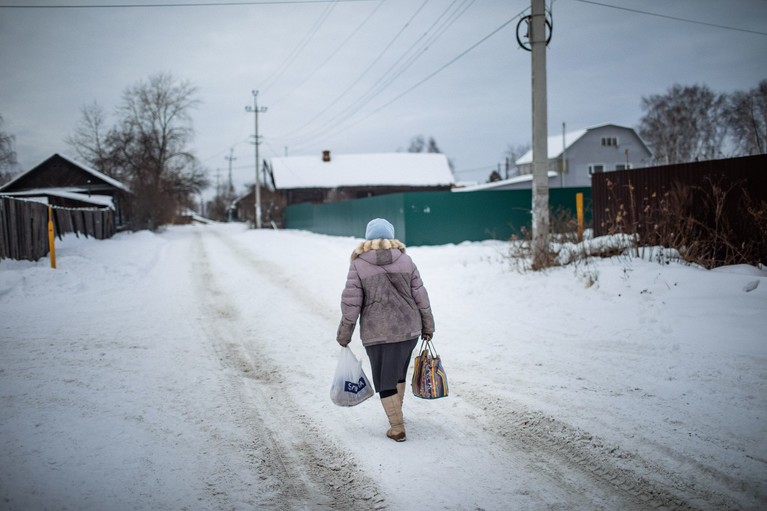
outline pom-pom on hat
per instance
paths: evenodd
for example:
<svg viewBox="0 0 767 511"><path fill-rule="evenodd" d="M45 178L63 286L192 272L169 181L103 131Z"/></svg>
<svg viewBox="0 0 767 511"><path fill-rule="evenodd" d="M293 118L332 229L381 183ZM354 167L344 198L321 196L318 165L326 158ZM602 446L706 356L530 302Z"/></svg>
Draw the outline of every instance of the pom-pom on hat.
<svg viewBox="0 0 767 511"><path fill-rule="evenodd" d="M365 236L366 240L379 239L394 239L394 228L392 224L386 220L381 218L377 218L370 221L367 226Z"/></svg>

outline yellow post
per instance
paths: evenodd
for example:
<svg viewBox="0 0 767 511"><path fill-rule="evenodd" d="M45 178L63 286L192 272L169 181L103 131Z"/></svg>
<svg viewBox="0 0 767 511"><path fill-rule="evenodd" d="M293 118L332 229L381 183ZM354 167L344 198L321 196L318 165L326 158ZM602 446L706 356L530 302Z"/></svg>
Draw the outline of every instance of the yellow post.
<svg viewBox="0 0 767 511"><path fill-rule="evenodd" d="M50 255L50 262L51 268L55 269L56 267L55 245L54 226L52 214L52 206L49 205L48 210L48 235Z"/></svg>
<svg viewBox="0 0 767 511"><path fill-rule="evenodd" d="M578 228L578 242L581 242L583 239L584 223L583 212L583 193L576 193L576 205Z"/></svg>

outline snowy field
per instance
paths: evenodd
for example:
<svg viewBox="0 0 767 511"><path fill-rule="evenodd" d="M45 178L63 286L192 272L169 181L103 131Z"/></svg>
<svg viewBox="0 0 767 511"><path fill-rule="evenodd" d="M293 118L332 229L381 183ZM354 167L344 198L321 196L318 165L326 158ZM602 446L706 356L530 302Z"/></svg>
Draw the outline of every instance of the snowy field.
<svg viewBox="0 0 767 511"><path fill-rule="evenodd" d="M743 265L708 271L675 263L661 264L622 257L539 273L519 273L507 257L508 244L496 242L409 248L431 297L436 323L435 343L449 376L450 397L432 402L406 396L404 407L408 440L399 444L385 438L386 418L377 396L352 409L333 406L328 395L339 350L335 337L349 256L358 240L293 231L249 230L241 225L171 227L162 233L136 232L100 242L69 235L57 244L58 270L50 269L48 259L36 263L2 260L0 271L0 509L155 510L341 510L364 509L514 510L765 509L767 498L767 272ZM350 348L368 364L357 335ZM597 282L584 286L584 271Z"/></svg>

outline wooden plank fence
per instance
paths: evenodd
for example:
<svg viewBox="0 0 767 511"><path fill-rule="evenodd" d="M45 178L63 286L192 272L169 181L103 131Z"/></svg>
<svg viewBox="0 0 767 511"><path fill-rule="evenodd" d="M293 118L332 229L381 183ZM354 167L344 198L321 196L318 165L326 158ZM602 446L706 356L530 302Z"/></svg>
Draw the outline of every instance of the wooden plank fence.
<svg viewBox="0 0 767 511"><path fill-rule="evenodd" d="M33 201L18 199L6 196L0 198L0 260L5 259L27 260L36 261L47 255L49 251L48 240L48 205ZM67 233L100 239L110 238L115 232L114 211L107 208L69 208L52 206L54 233L60 238Z"/></svg>

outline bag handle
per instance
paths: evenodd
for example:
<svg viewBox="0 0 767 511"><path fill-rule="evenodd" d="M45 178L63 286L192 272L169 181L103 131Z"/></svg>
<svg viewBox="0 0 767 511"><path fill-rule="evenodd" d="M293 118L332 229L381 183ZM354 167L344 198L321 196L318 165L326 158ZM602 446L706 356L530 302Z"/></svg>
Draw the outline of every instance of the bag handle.
<svg viewBox="0 0 767 511"><path fill-rule="evenodd" d="M419 354L423 352L425 348L429 353L432 358L438 357L437 351L433 344L433 340L431 339L425 340L427 339L422 339L421 345L418 352Z"/></svg>

